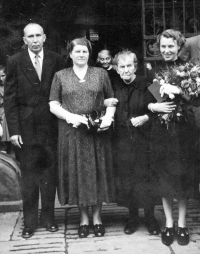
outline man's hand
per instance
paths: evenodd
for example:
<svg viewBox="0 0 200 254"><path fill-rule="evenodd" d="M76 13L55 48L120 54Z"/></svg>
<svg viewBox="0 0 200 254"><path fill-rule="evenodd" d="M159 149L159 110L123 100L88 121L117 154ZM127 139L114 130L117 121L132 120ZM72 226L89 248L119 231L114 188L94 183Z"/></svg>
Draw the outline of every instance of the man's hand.
<svg viewBox="0 0 200 254"><path fill-rule="evenodd" d="M13 137L12 135L10 139L12 144L17 147L21 148L22 143L23 144L22 140L21 135L13 135Z"/></svg>

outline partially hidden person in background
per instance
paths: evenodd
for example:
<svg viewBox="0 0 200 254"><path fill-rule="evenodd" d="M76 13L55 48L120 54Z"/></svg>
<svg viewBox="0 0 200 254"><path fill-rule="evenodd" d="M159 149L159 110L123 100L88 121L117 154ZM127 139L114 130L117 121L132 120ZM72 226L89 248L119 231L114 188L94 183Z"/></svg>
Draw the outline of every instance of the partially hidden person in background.
<svg viewBox="0 0 200 254"><path fill-rule="evenodd" d="M102 50L98 53L97 62L96 60L96 65L97 67L101 67L105 69L106 70L107 70L112 86L113 84L113 80L117 75L118 77L118 75L114 67L113 63L113 59L111 53L108 49L104 49Z"/></svg>
<svg viewBox="0 0 200 254"><path fill-rule="evenodd" d="M86 38L78 38L71 41L68 46L68 51L73 63L73 67L62 70L56 73L52 85L50 97L50 109L59 119L59 199L62 205L68 204L71 205L78 205L80 213L80 223L78 231L79 238L83 238L89 236L89 213L88 208L92 206L93 222L93 228L95 236L102 237L105 233L105 229L101 217L101 208L103 202L109 203L114 201L115 193L113 173L112 154L110 136L108 129L112 125L115 109L115 107L110 107L104 108L104 99L113 97L113 93L108 75L104 69L95 67L88 66L88 61L92 51L91 43ZM87 115L93 112L97 112L99 116L104 109L106 112L102 118L102 122L97 130L92 131L88 130L89 122Z"/></svg>
<svg viewBox="0 0 200 254"><path fill-rule="evenodd" d="M12 144L18 148L21 172L22 176L22 183L24 226L22 233L22 238L30 238L34 233L38 220L38 211L39 189L41 193L41 204L40 223L42 227L46 227L46 231L54 232L59 229L55 221L54 214L54 206L57 178L57 118L49 111L49 97L50 89L54 74L61 69L61 56L54 52L42 48L46 38L42 26L36 23L31 23L25 26L23 40L28 47L24 50L10 57L7 62L7 74L5 90L5 111Z"/></svg>
<svg viewBox="0 0 200 254"><path fill-rule="evenodd" d="M187 38L184 44L180 50L178 54L180 59L182 59L184 61L190 61L194 63L199 64L200 62L200 35L198 35L191 37Z"/></svg>
<svg viewBox="0 0 200 254"><path fill-rule="evenodd" d="M6 68L4 65L0 65L0 113L2 132L0 146L0 151L3 152L7 153L11 153L11 146L10 137L7 125L6 116L5 118L4 103L4 88L6 80Z"/></svg>
<svg viewBox="0 0 200 254"><path fill-rule="evenodd" d="M166 221L165 227L162 233L162 243L166 245L172 244L176 235L177 242L181 245L187 245L189 242L189 231L186 223L187 205L188 198L193 196L195 186L194 181L195 163L196 159L195 136L194 129L186 118L185 114L187 107L191 102L191 98L187 93L183 92L181 88L175 85L167 84L162 86L162 93L168 94L172 93L175 97L162 102L157 102L153 95L149 91L149 95L146 97L148 102L148 108L154 113L154 117L152 121L151 137L150 162L151 168L159 174L159 192L162 198L162 200ZM155 75L162 71L169 69L184 63L185 62L178 57L178 54L184 44L185 40L184 36L178 31L171 29L162 32L157 39L161 54L163 58L163 62L159 65L152 69L151 74L152 82ZM176 227L173 215L173 207L174 199L177 199L178 211L178 226L176 231ZM173 114L173 118L166 122L163 117L168 116L168 114ZM175 78L174 83L179 82L179 78Z"/></svg>
<svg viewBox="0 0 200 254"><path fill-rule="evenodd" d="M149 157L150 128L149 119L151 114L145 104L145 95L147 88L147 81L145 77L140 76L135 73L137 69L137 56L132 52L127 50L118 53L114 59L119 76L114 79L114 87L113 85L115 99L109 99L105 101L105 105L114 105L116 102L115 126L113 136L114 167L117 190L117 203L128 208L129 210L129 219L125 226L124 231L125 234L132 234L137 230L140 224L139 211L139 207L144 207L145 223L147 227L148 231L151 235L158 235L160 232L160 227L154 215L154 208L157 194L156 190L157 178L150 169L149 164L150 164ZM110 102L112 104L106 104Z"/></svg>

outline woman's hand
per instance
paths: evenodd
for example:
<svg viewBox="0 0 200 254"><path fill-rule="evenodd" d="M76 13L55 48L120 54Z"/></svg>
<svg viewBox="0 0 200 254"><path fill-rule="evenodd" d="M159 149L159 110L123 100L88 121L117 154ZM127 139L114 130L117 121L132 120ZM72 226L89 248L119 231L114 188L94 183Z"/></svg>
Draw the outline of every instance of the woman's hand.
<svg viewBox="0 0 200 254"><path fill-rule="evenodd" d="M10 140L13 145L19 148L21 148L22 143L23 144L21 135L14 135L10 137Z"/></svg>
<svg viewBox="0 0 200 254"><path fill-rule="evenodd" d="M101 118L102 120L100 127L98 130L98 132L104 131L109 129L109 128L113 121L114 121L112 117L108 116L104 115L106 116L104 116Z"/></svg>
<svg viewBox="0 0 200 254"><path fill-rule="evenodd" d="M152 103L148 105L148 109L152 111L152 112L167 113L171 113L174 109L175 111L176 106L177 105L173 104L173 102L164 102L160 103Z"/></svg>
<svg viewBox="0 0 200 254"><path fill-rule="evenodd" d="M143 125L143 124L149 120L149 119L148 115L142 115L144 116L140 116L131 118L131 122L134 127L138 127Z"/></svg>
<svg viewBox="0 0 200 254"><path fill-rule="evenodd" d="M68 123L72 124L74 128L76 128L80 125L83 124L88 125L88 119L84 116L79 115L71 113L69 114L68 115L66 119L67 123Z"/></svg>
<svg viewBox="0 0 200 254"><path fill-rule="evenodd" d="M160 91L161 97L165 96L163 95L166 94L168 95L173 94L180 94L180 90L179 87L166 83L165 83L161 86Z"/></svg>
<svg viewBox="0 0 200 254"><path fill-rule="evenodd" d="M112 107L117 105L118 101L116 98L108 98L110 99L105 99L104 101L104 105L107 107Z"/></svg>

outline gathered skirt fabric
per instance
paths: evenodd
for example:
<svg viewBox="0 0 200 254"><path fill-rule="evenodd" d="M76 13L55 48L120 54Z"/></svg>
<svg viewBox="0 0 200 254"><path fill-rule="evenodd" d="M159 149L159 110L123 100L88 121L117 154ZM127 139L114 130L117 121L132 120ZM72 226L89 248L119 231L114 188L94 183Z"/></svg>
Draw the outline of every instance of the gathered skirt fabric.
<svg viewBox="0 0 200 254"><path fill-rule="evenodd" d="M85 127L73 128L72 126L61 120L59 123L59 186L59 199L62 205L69 204L69 205L88 206L96 205L102 202L115 202L115 190L113 174L113 165L112 154L109 131L98 133L88 133Z"/></svg>
<svg viewBox="0 0 200 254"><path fill-rule="evenodd" d="M197 174L196 161L196 156L195 135L193 128L189 127L188 123L184 122L180 123L170 123L169 129L167 129L166 125L161 123L158 117L156 115L152 126L151 144L150 153L150 164L152 170L158 173L159 177L159 192L162 197L173 198L182 199L180 198L194 197L195 193L197 193L197 182L195 179Z"/></svg>
<svg viewBox="0 0 200 254"><path fill-rule="evenodd" d="M157 186L158 180L157 176L154 172L150 170L149 159L149 144L148 137L145 137L141 132L139 128L131 128L135 129L130 136L130 133L125 126L119 130L117 134L113 138L114 164L116 186L117 188L117 203L122 206L129 207L130 203L135 203L136 207L149 207L157 202L161 203L160 202L157 190Z"/></svg>

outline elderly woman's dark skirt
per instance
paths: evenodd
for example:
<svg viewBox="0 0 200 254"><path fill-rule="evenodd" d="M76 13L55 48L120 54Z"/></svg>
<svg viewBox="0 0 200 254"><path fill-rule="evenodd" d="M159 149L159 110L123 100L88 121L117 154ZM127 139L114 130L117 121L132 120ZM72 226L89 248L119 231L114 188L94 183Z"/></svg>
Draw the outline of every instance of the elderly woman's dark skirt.
<svg viewBox="0 0 200 254"><path fill-rule="evenodd" d="M156 174L150 170L149 145L149 132L144 132L142 128L137 128L130 126L129 128L124 126L125 127L118 128L114 135L113 140L114 162L115 178L117 190L117 199L118 205L129 207L130 203L135 204L136 207L149 207L155 204L158 195L157 191L157 187L158 179Z"/></svg>

